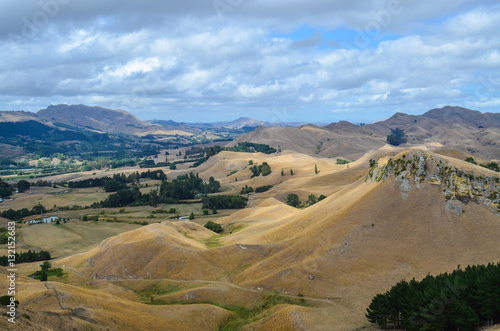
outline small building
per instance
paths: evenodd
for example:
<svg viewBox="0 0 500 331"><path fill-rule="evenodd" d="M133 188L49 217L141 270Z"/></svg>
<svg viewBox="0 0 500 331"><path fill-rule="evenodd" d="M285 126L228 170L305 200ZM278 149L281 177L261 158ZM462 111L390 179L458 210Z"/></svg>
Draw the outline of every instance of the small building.
<svg viewBox="0 0 500 331"><path fill-rule="evenodd" d="M57 221L58 219L59 221L59 217L53 216L51 217L43 218L42 220L38 219L27 221L24 223L29 224L41 224L41 223L45 224L49 224Z"/></svg>

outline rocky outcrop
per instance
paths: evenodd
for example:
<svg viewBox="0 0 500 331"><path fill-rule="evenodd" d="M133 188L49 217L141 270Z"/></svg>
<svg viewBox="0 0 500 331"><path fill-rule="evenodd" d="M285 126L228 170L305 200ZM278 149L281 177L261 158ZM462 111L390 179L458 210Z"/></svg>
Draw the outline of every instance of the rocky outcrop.
<svg viewBox="0 0 500 331"><path fill-rule="evenodd" d="M458 169L428 152L422 151L412 151L397 159L389 159L386 164L380 166L377 164L370 170L368 178L374 181L379 181L384 180L392 176L400 183L401 194L404 199L408 198L409 192L413 189L419 189L426 183L433 185L442 187L442 191L448 202L445 209L458 214L463 212L462 207L472 201L482 205L490 209L498 215L500 211L500 190L499 177L489 176L476 176L473 172L469 172Z"/></svg>

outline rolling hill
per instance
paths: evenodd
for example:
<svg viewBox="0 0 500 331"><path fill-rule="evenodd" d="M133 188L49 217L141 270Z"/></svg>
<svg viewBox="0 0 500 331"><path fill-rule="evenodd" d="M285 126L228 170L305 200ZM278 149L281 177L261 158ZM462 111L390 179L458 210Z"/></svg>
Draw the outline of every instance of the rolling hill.
<svg viewBox="0 0 500 331"><path fill-rule="evenodd" d="M49 107L39 110L36 114L41 118L54 123L62 123L78 127L83 127L89 129L98 130L104 132L118 132L131 134L144 131L150 128L152 124L140 120L128 112L121 110L113 110L100 107L91 107L83 105L50 105Z"/></svg>
<svg viewBox="0 0 500 331"><path fill-rule="evenodd" d="M236 144L244 141L267 144L273 147L314 155L329 157L343 157L349 159L355 159L372 150L377 149L386 144L386 137L391 133L391 129L402 128L407 136L407 146L418 145L426 145L441 150L453 150L485 160L500 159L500 150L495 142L500 141L500 115L495 113L483 113L459 107L448 107L440 109L433 109L422 115L410 115L402 113L396 113L389 119L361 127L345 121L330 124L324 127L306 125L299 128L270 128L262 127L255 131L239 137L232 144Z"/></svg>
<svg viewBox="0 0 500 331"><path fill-rule="evenodd" d="M260 330L271 329L277 325L288 325L287 329L348 330L368 326L363 314L372 297L403 278L422 278L429 274L451 271L459 265L478 264L497 262L500 251L497 240L500 236L498 198L500 191L497 173L462 161L430 152L424 146L409 150L386 146L345 167L329 159L289 153L267 156L262 154L220 153L200 168L200 176L213 173L236 191L241 186L275 185L269 192L251 195L251 207L217 221L233 231L220 238L222 247L211 248L199 244L212 234L202 227L186 222L154 224L109 239L91 251L63 259L56 264L73 268L88 279L100 279L104 281L131 280L163 280L204 283L193 290L163 299L183 298L185 303L208 299L217 304L248 306L248 296L276 292L294 299L302 298L309 306L302 308L298 302L272 306L264 314L252 319L246 327ZM310 193L327 195L326 199L302 210L284 204L285 196L296 192L302 200ZM269 176L252 178L245 163L250 157L255 163L268 162L274 171ZM292 166L297 174L282 176L277 169L286 169ZM241 291L230 298L220 294L222 289ZM378 159L377 165L370 169L368 159ZM223 176L235 169L240 170L228 177ZM319 174L314 174L314 164L318 164Z"/></svg>

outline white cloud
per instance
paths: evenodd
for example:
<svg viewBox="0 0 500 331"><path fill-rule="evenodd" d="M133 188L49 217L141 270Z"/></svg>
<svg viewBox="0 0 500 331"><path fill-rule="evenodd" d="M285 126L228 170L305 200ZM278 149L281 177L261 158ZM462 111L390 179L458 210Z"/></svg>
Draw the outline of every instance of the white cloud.
<svg viewBox="0 0 500 331"><path fill-rule="evenodd" d="M306 109L316 109L318 114L353 112L374 113L374 119L385 116L385 112L402 108L409 112L422 112L439 104L451 102L491 111L497 107L496 100L500 99L500 83L497 78L500 65L500 7L492 1L445 0L441 2L399 0L401 10L394 12L365 47L358 48L345 31L357 28L366 33L365 29L391 3L372 0L362 3L352 1L302 0L244 1L219 18L210 1L194 1L189 3L127 0L99 2L91 0L84 4L74 1L63 7L38 32L36 36L22 43L0 37L0 104L3 108L12 107L21 100L26 100L26 110L36 110L58 102L98 104L107 107L128 109L139 116L147 117L150 109L157 119L162 109L170 114L183 115L191 111L216 112L219 119L234 114L235 109L244 114L275 112L284 109L298 117ZM23 34L22 17L31 18L40 8L34 0L26 5L3 2L0 7L12 13L0 25L0 32ZM348 49L335 47L335 43L353 45ZM293 38L285 35L296 31ZM305 26L309 34L302 36ZM327 117L318 120L329 121Z"/></svg>
<svg viewBox="0 0 500 331"><path fill-rule="evenodd" d="M105 72L111 76L116 76L122 78L131 75L135 73L146 73L151 72L161 67L161 63L159 57L152 57L144 59L135 59L131 61L124 65L120 66L115 69L111 69L108 67L104 68Z"/></svg>

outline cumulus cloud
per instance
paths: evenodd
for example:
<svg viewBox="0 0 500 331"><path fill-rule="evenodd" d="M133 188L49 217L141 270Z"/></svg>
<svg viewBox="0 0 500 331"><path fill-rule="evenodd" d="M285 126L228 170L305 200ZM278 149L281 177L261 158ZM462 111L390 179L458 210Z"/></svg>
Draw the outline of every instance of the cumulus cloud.
<svg viewBox="0 0 500 331"><path fill-rule="evenodd" d="M373 120L386 117L395 111L422 112L439 105L451 103L496 112L500 98L498 75L500 64L500 6L493 1L445 0L441 2L401 0L355 2L344 0L287 1L283 0L200 1L123 1L27 0L21 4L15 1L0 2L0 10L7 14L0 24L0 109L22 109L35 111L52 103L81 103L128 110L141 118L171 118L179 120L220 120L242 115L271 120L282 118L310 122L312 110L319 117L312 120L325 122L361 116L360 120Z"/></svg>

